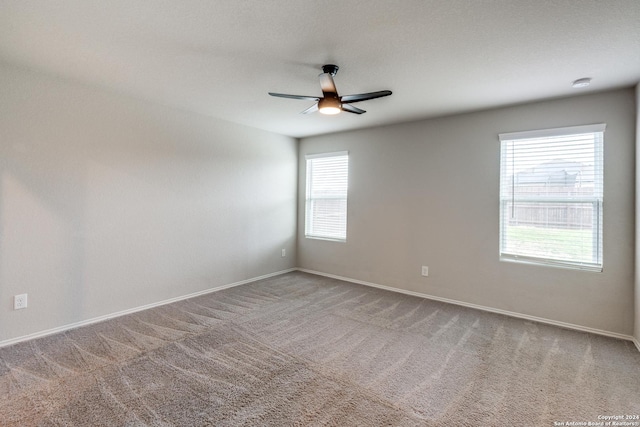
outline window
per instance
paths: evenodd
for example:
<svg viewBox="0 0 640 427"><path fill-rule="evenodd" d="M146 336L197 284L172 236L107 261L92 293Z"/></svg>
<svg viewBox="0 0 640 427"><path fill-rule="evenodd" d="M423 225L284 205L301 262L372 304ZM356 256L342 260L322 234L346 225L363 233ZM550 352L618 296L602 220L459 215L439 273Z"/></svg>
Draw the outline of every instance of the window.
<svg viewBox="0 0 640 427"><path fill-rule="evenodd" d="M500 260L517 261L559 266L596 271L602 271L603 178L603 138L605 124L545 130L500 134L501 148L500 203Z"/></svg>
<svg viewBox="0 0 640 427"><path fill-rule="evenodd" d="M305 232L305 237L342 241L346 241L347 206L348 169L348 151L322 154L306 155L307 186L306 193Z"/></svg>

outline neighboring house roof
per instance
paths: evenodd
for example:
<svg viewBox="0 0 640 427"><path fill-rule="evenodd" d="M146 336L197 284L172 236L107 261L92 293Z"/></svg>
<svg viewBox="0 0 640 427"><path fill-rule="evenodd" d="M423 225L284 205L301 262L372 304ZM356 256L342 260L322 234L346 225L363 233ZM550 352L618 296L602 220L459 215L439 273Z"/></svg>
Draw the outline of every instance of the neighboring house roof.
<svg viewBox="0 0 640 427"><path fill-rule="evenodd" d="M575 185L577 181L582 184L588 182L593 182L594 166L585 163L568 161L560 159L557 159L552 161L543 163L532 168L519 172L515 174L515 185L545 184L564 185Z"/></svg>

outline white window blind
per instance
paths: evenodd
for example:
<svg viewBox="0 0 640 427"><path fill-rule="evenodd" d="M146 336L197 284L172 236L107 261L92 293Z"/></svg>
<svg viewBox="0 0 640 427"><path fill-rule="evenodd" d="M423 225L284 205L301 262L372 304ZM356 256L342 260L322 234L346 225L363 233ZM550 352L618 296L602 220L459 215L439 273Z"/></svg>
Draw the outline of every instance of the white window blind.
<svg viewBox="0 0 640 427"><path fill-rule="evenodd" d="M306 155L306 198L305 221L305 237L342 241L346 241L347 210L348 169L348 151L322 154Z"/></svg>
<svg viewBox="0 0 640 427"><path fill-rule="evenodd" d="M603 177L603 136L606 125L601 124L535 131L500 134L501 148L500 205L500 260L518 261L598 271L602 271Z"/></svg>

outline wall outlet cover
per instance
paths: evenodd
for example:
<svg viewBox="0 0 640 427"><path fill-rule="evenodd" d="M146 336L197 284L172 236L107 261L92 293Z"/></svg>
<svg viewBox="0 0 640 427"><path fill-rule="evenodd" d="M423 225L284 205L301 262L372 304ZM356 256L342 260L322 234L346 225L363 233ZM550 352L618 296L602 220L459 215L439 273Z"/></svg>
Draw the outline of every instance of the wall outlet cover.
<svg viewBox="0 0 640 427"><path fill-rule="evenodd" d="M27 304L28 300L27 298L27 294L22 294L18 295L14 295L14 310L22 309L27 308Z"/></svg>

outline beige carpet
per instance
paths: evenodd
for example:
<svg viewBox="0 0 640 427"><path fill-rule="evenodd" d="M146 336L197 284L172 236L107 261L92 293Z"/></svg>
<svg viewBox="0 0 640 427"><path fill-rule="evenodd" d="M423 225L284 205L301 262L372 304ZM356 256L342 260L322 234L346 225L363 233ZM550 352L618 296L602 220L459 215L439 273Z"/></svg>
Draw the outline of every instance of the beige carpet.
<svg viewBox="0 0 640 427"><path fill-rule="evenodd" d="M301 273L292 273L0 349L0 426L204 426L321 426L552 426L556 423L599 421L599 416L640 414L640 354L631 343L487 313Z"/></svg>

